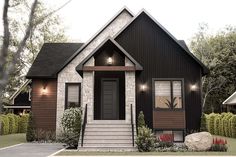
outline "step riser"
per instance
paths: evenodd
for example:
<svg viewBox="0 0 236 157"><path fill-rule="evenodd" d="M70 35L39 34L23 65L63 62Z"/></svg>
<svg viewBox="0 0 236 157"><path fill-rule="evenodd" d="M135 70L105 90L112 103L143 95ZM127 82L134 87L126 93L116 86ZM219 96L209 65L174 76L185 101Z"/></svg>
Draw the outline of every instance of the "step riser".
<svg viewBox="0 0 236 157"><path fill-rule="evenodd" d="M131 128L131 125L119 124L95 124L91 125L86 125L86 128L95 127L102 127L105 128L103 127L108 128L121 128L119 127L124 128Z"/></svg>
<svg viewBox="0 0 236 157"><path fill-rule="evenodd" d="M117 140L121 139L132 140L132 135L126 136L122 135L124 136L116 136L112 135L108 136L102 136L94 135L96 136L92 135L94 136L89 135L91 136L84 136L84 139L87 140L92 140L90 139L97 140L109 139L112 140Z"/></svg>
<svg viewBox="0 0 236 157"><path fill-rule="evenodd" d="M114 148L110 147L105 147L101 148L100 146L100 148L94 147L80 147L79 146L78 151L82 152L86 152L90 151L89 152L93 151L100 152L122 152L124 151L129 152L136 151L138 150L134 147L118 147Z"/></svg>
<svg viewBox="0 0 236 157"><path fill-rule="evenodd" d="M98 148L105 147L115 147L113 148L120 147L133 147L132 143L128 144L122 144L124 143L120 144L122 143L110 144L90 144L84 143L83 147L94 147ZM79 142L79 147L81 147L81 145Z"/></svg>
<svg viewBox="0 0 236 157"><path fill-rule="evenodd" d="M127 131L132 131L132 129L130 128L105 128L99 127L101 128L89 127L91 128L87 128L86 127L85 132L88 131L98 131L96 132L103 131L108 131L106 132L113 131L117 131L115 132L120 131L120 132Z"/></svg>
<svg viewBox="0 0 236 157"><path fill-rule="evenodd" d="M127 144L132 143L132 140L121 139L117 140L118 139L114 140L110 139L112 140L105 139L99 140L90 139L92 140L85 139L84 142L86 144L94 143L95 144L112 144L125 143L129 143Z"/></svg>
<svg viewBox="0 0 236 157"><path fill-rule="evenodd" d="M85 135L83 136L124 136L122 135L128 136L132 136L132 132L131 131L129 132L97 132L93 131L91 132L85 131Z"/></svg>

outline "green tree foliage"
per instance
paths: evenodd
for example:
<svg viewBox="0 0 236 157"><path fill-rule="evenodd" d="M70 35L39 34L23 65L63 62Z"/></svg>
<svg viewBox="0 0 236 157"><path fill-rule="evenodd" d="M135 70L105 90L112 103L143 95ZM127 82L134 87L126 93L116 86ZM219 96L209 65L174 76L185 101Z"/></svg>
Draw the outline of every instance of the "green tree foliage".
<svg viewBox="0 0 236 157"><path fill-rule="evenodd" d="M34 25L31 33L29 38L26 43L26 47L25 47L23 52L19 58L19 63L15 65L15 71L10 75L9 82L6 87L2 96L4 100L8 100L5 97L12 94L20 85L24 81L24 77L29 69L41 48L43 43L52 42L64 42L68 40L64 32L64 27L62 26L62 22L59 16L55 14L49 14L54 11L52 8L48 8L41 0L37 6L35 14L35 20L38 24ZM9 15L9 27L11 34L11 38L10 43L8 60L11 61L12 57L24 34L23 30L26 28L28 20L28 15L29 7L33 1L30 0L15 0L10 2L10 6L11 4ZM1 36L0 41L3 40ZM8 103L7 101L4 103ZM49 15L51 16L46 16Z"/></svg>
<svg viewBox="0 0 236 157"><path fill-rule="evenodd" d="M29 114L28 125L27 126L26 139L29 143L30 142L34 141L36 137L36 134L34 133L36 133L34 121L32 112L30 112Z"/></svg>
<svg viewBox="0 0 236 157"><path fill-rule="evenodd" d="M221 105L224 100L236 90L236 84L235 82L236 74L236 27L228 27L214 35L207 34L208 30L207 25L201 25L199 31L193 38L191 42L190 47L192 51L195 55L198 58L209 68L210 72L203 80L203 98L204 112L206 113L217 112L221 112Z"/></svg>
<svg viewBox="0 0 236 157"><path fill-rule="evenodd" d="M21 133L26 133L27 129L28 122L29 116L28 114L25 114L21 116L20 116L19 121L18 125L19 123L19 128L18 132Z"/></svg>
<svg viewBox="0 0 236 157"><path fill-rule="evenodd" d="M146 125L145 122L143 111L140 111L139 115L138 116L138 127L142 127Z"/></svg>

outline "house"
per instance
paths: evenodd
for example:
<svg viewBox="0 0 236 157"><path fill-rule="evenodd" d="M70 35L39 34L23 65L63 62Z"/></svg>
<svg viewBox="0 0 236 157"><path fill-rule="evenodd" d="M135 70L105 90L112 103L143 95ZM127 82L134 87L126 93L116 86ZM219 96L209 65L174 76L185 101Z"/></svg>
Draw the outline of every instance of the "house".
<svg viewBox="0 0 236 157"><path fill-rule="evenodd" d="M8 105L4 105L3 108L9 112L16 114L20 114L27 113L30 111L31 107L31 80L26 80L9 98L9 103Z"/></svg>
<svg viewBox="0 0 236 157"><path fill-rule="evenodd" d="M157 136L163 133L167 133L174 134L174 141L183 141L186 131L198 130L200 125L200 119L202 111L201 88L202 77L208 73L208 69L190 52L184 41L178 40L172 35L146 11L142 9L136 16L125 7L118 12L113 18L90 39L85 43L48 43L44 44L28 73L26 77L32 80L32 110L34 115L37 128L55 131L58 136L61 130L60 123L61 118L65 109L72 107L82 107L84 115L84 127L81 140L79 144L84 147L132 147L134 144L137 117L140 111L144 112L146 122L148 127L152 128L154 132Z"/></svg>
<svg viewBox="0 0 236 157"><path fill-rule="evenodd" d="M226 111L229 112L236 113L236 92L233 93L233 94L226 99L223 103L223 108L226 108Z"/></svg>

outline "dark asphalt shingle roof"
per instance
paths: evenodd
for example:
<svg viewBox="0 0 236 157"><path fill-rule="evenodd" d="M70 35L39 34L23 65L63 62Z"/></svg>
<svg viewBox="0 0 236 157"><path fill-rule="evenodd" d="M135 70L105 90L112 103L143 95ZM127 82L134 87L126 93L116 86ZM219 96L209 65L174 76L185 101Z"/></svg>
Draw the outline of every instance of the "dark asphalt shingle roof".
<svg viewBox="0 0 236 157"><path fill-rule="evenodd" d="M57 73L56 73L66 61L69 58L84 44L82 43L45 43L42 47L31 67L28 72L26 76L26 78L55 78L57 77Z"/></svg>

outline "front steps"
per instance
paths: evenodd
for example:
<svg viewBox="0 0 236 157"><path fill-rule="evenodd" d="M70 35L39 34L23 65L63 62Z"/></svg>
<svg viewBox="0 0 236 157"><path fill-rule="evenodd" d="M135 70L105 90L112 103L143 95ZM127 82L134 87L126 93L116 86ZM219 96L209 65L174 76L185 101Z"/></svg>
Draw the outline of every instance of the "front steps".
<svg viewBox="0 0 236 157"><path fill-rule="evenodd" d="M128 124L122 121L114 121L114 123L111 119L111 121L96 121L92 123L88 123L86 126L85 130L84 137L83 147L81 147L81 137L80 139L78 149L80 151L134 151L136 147L133 147L132 138L132 129L131 124ZM136 138L136 129L134 125L134 138Z"/></svg>

